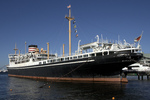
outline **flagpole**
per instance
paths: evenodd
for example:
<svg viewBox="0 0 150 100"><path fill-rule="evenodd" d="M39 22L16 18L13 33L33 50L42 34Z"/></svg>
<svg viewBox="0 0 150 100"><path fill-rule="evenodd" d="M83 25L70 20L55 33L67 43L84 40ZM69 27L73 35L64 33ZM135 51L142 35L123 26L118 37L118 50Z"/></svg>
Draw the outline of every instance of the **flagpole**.
<svg viewBox="0 0 150 100"><path fill-rule="evenodd" d="M141 37L139 41L139 44L142 37L144 31L142 31Z"/></svg>
<svg viewBox="0 0 150 100"><path fill-rule="evenodd" d="M136 42L138 42L137 48L141 47L140 46L140 41L142 37L144 31L142 31L141 35L133 41Z"/></svg>

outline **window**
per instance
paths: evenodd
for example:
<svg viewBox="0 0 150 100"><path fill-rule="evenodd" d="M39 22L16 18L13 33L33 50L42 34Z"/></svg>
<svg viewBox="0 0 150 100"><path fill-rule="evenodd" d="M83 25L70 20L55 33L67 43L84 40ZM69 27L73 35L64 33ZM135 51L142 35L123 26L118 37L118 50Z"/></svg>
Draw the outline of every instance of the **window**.
<svg viewBox="0 0 150 100"><path fill-rule="evenodd" d="M56 59L54 59L53 62L56 62Z"/></svg>
<svg viewBox="0 0 150 100"><path fill-rule="evenodd" d="M70 61L72 58L73 57L70 57Z"/></svg>
<svg viewBox="0 0 150 100"><path fill-rule="evenodd" d="M78 56L78 58L82 58L82 54L81 56Z"/></svg>
<svg viewBox="0 0 150 100"><path fill-rule="evenodd" d="M51 62L54 62L54 60L51 60Z"/></svg>
<svg viewBox="0 0 150 100"><path fill-rule="evenodd" d="M150 63L150 61L146 61L146 63Z"/></svg>
<svg viewBox="0 0 150 100"><path fill-rule="evenodd" d="M72 57L75 59L77 59L77 56Z"/></svg>
<svg viewBox="0 0 150 100"><path fill-rule="evenodd" d="M89 56L87 55L83 55L84 58Z"/></svg>
<svg viewBox="0 0 150 100"><path fill-rule="evenodd" d="M60 60L62 59L57 59L58 62L62 61Z"/></svg>
<svg viewBox="0 0 150 100"><path fill-rule="evenodd" d="M95 55L99 56L102 56L102 53L98 53Z"/></svg>
<svg viewBox="0 0 150 100"><path fill-rule="evenodd" d="M68 57L66 58L65 59L65 60L69 60L69 57Z"/></svg>
<svg viewBox="0 0 150 100"><path fill-rule="evenodd" d="M43 61L43 64L46 64L46 61Z"/></svg>
<svg viewBox="0 0 150 100"><path fill-rule="evenodd" d="M129 66L132 67L140 67L138 66Z"/></svg>
<svg viewBox="0 0 150 100"><path fill-rule="evenodd" d="M96 55L94 54L90 54L91 57L94 57Z"/></svg>
<svg viewBox="0 0 150 100"><path fill-rule="evenodd" d="M61 58L61 61L64 61L64 58Z"/></svg>
<svg viewBox="0 0 150 100"><path fill-rule="evenodd" d="M108 53L109 52L104 52L104 55L107 55Z"/></svg>

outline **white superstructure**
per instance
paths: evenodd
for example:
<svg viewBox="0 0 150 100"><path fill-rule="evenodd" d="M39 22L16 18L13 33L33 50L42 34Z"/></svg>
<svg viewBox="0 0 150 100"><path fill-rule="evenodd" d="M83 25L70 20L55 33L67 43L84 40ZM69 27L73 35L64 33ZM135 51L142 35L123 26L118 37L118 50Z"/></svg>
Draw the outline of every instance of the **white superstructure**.
<svg viewBox="0 0 150 100"><path fill-rule="evenodd" d="M139 43L137 46L134 44L130 44L125 41L124 42L124 43L119 42L117 43L111 43L107 41L109 40L104 40L102 39L100 43L99 41L99 37L97 34L97 38L98 37L96 42L94 42L82 45L78 44L78 49L75 53L70 56L69 55L63 56L58 56L57 54L48 54L46 50L43 50L43 48L41 48L40 52L37 45L29 45L28 49L28 53L24 54L9 54L9 66L7 67L12 67L10 66L16 67L36 65L41 64L39 63L43 64L57 62L66 61L75 59L79 59L87 57L91 57L96 56L97 53L101 53L102 56L108 55L111 53L109 52L114 52L114 53L118 51L118 52L123 51L131 51L131 53L133 53L142 52ZM119 54L116 56L123 56L123 54ZM49 59L47 56L49 55ZM79 42L81 41L80 39Z"/></svg>

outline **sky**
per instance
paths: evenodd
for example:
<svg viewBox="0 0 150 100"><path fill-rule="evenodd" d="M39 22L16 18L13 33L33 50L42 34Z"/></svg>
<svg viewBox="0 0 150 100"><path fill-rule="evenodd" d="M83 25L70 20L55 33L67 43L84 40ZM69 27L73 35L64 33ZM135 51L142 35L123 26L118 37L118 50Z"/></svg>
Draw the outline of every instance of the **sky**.
<svg viewBox="0 0 150 100"><path fill-rule="evenodd" d="M14 54L15 42L17 46L17 49L21 50L21 53L25 53L25 41L27 42L27 46L31 44L38 45L39 50L41 48L47 49L47 42L51 43L50 44L50 53L57 53L58 55L62 54L63 43L65 46L65 53L68 54L69 52L69 45L68 25L68 21L65 17L65 15L68 15L69 10L66 6L71 5L71 15L75 18L76 22L75 24L72 23L72 53L74 53L78 46L78 41L81 40L81 44L84 44L96 41L95 35L101 36L102 33L103 38L112 41L118 40L118 36L121 41L125 40L129 43L134 43L134 39L141 35L142 31L144 31L141 39L140 44L144 53L150 53L150 5L150 0L0 0L0 47L0 67L9 64L8 54ZM75 31L74 26L76 24L77 34ZM78 34L78 37L75 36Z"/></svg>

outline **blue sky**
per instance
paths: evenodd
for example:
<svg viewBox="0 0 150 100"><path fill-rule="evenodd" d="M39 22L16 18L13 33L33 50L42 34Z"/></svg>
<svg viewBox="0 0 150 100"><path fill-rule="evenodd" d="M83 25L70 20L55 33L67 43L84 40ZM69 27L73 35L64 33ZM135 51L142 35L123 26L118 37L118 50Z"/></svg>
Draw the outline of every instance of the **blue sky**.
<svg viewBox="0 0 150 100"><path fill-rule="evenodd" d="M79 37L77 39L75 36L74 29L72 23L72 52L77 51L77 46L78 40L81 40L81 44L88 43L92 41L96 41L95 36L103 34L103 38L106 38L110 40L117 40L119 34L120 40L126 39L126 41L130 43L134 43L134 39L140 35L141 35L142 30L144 31L141 42L142 50L145 53L150 53L150 44L149 46L150 40L150 1L148 0L0 0L0 35L1 33L0 40L0 66L8 64L8 54L13 54L14 52L15 43L17 44L17 48L23 53L25 52L25 47L24 43L27 42L27 45L34 44L38 45L39 49L40 48L48 49L46 43L49 42L50 44L50 53L58 53L58 55L62 52L62 48L63 42L65 45L65 53L68 53L68 22L65 16L68 12L67 6L71 3L72 15L75 17L77 29Z"/></svg>

